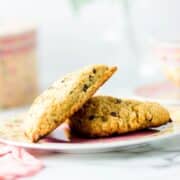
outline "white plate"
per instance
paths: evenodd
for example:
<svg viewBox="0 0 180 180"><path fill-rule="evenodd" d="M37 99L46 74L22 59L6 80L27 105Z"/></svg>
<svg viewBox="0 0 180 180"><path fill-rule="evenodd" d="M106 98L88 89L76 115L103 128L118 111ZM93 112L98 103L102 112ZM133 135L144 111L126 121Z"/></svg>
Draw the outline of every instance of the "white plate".
<svg viewBox="0 0 180 180"><path fill-rule="evenodd" d="M121 137L116 137L104 139L100 139L95 142L81 142L77 143L67 142L43 142L34 144L30 143L14 141L4 139L0 139L0 142L11 145L27 148L39 150L44 150L60 152L71 153L82 153L103 152L118 151L131 148L140 146L142 145L151 143L169 138L176 137L174 136L180 135L180 132L172 132L174 133L159 134L159 136L157 132L157 134L150 135L146 137L143 137L130 140L121 140ZM127 136L128 135L124 135L123 137Z"/></svg>
<svg viewBox="0 0 180 180"><path fill-rule="evenodd" d="M45 138L41 140L37 143L30 143L22 138L17 137L22 137L23 131L20 130L20 124L22 124L22 118L14 118L14 124L10 120L4 121L6 125L4 129L5 129L5 134L1 129L0 134L0 142L11 145L39 150L45 150L62 152L69 153L82 153L99 152L118 151L131 148L131 149L142 145L152 143L174 137L180 135L180 108L170 108L171 117L174 121L158 128L151 129L127 134L119 136L105 138L95 139L88 139L77 137L72 137L71 141L66 141L58 140L52 137ZM56 138L57 138L59 132L56 132ZM59 135L63 133L61 132Z"/></svg>

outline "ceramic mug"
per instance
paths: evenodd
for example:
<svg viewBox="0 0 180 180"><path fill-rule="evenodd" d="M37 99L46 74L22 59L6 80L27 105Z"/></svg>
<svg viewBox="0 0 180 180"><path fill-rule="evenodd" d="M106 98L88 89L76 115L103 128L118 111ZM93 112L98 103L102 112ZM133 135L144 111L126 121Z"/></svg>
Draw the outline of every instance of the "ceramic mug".
<svg viewBox="0 0 180 180"><path fill-rule="evenodd" d="M38 91L37 74L36 65L37 58L36 53L36 43L37 45L36 38L37 34L35 26L24 25L15 23L15 24L10 23L3 25L1 23L0 30L0 107L5 108L9 107L13 107L23 105L32 102L37 95Z"/></svg>

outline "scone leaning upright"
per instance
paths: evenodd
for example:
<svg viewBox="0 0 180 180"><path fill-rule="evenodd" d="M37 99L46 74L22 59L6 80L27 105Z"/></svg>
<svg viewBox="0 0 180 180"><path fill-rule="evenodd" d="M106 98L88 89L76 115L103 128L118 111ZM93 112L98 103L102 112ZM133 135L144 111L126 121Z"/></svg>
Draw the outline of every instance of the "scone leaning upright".
<svg viewBox="0 0 180 180"><path fill-rule="evenodd" d="M96 91L104 82L110 78L117 68L115 67L111 67L104 65L90 65L92 66L86 67L81 70L68 74L61 79L56 82L48 89L39 96L35 100L26 116L25 123L25 133L28 138L33 142L37 141L42 137L46 136L56 128L75 112L80 109L83 105Z"/></svg>

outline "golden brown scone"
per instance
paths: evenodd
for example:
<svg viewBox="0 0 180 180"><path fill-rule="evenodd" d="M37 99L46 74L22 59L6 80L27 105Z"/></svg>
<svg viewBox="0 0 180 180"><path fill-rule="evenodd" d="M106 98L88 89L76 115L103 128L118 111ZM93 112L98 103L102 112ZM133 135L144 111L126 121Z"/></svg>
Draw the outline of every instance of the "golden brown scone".
<svg viewBox="0 0 180 180"><path fill-rule="evenodd" d="M164 108L157 103L143 102L138 101L134 100L122 100L117 98L106 96L97 96L90 98L86 104L70 118L71 120L71 128L76 132L83 135L90 137L99 137L108 136L116 134L121 134L134 131L151 127L156 127L162 125L166 123L170 120L169 112Z"/></svg>
<svg viewBox="0 0 180 180"><path fill-rule="evenodd" d="M75 72L69 74L64 77L56 82L48 89L38 97L36 98L29 111L26 117L25 122L25 133L28 138L33 142L37 141L51 132L56 128L75 112L81 108L84 103L91 97L104 82L110 78L117 68L115 67L111 67L104 65L93 65L83 68L82 70Z"/></svg>

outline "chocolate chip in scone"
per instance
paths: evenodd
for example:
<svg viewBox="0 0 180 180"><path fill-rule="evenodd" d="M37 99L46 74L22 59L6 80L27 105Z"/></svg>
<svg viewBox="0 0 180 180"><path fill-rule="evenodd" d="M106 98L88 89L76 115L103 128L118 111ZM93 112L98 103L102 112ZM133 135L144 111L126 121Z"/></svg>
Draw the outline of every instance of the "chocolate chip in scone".
<svg viewBox="0 0 180 180"><path fill-rule="evenodd" d="M93 120L95 117L96 116L93 115L89 116L89 120Z"/></svg>
<svg viewBox="0 0 180 180"><path fill-rule="evenodd" d="M73 92L74 91L70 91L69 94L72 94Z"/></svg>
<svg viewBox="0 0 180 180"><path fill-rule="evenodd" d="M61 83L64 83L65 82L64 78L62 81L61 79Z"/></svg>
<svg viewBox="0 0 180 180"><path fill-rule="evenodd" d="M151 122L153 118L151 118L147 120L149 121L150 122Z"/></svg>
<svg viewBox="0 0 180 180"><path fill-rule="evenodd" d="M117 117L117 113L115 112L111 112L110 115L116 117Z"/></svg>
<svg viewBox="0 0 180 180"><path fill-rule="evenodd" d="M173 122L171 118L170 117L169 122Z"/></svg>
<svg viewBox="0 0 180 180"><path fill-rule="evenodd" d="M58 124L60 122L58 120L54 120L55 124Z"/></svg>
<svg viewBox="0 0 180 180"><path fill-rule="evenodd" d="M86 92L88 88L89 88L87 84L84 84L83 89L84 92Z"/></svg>
<svg viewBox="0 0 180 180"><path fill-rule="evenodd" d="M123 101L121 99L116 99L116 104L119 104Z"/></svg>
<svg viewBox="0 0 180 180"><path fill-rule="evenodd" d="M94 75L96 73L96 69L94 67L93 71Z"/></svg>
<svg viewBox="0 0 180 180"><path fill-rule="evenodd" d="M92 75L89 75L89 80L92 81L93 77Z"/></svg>
<svg viewBox="0 0 180 180"><path fill-rule="evenodd" d="M108 121L106 120L108 119L103 116L101 116L102 121L104 122Z"/></svg>

